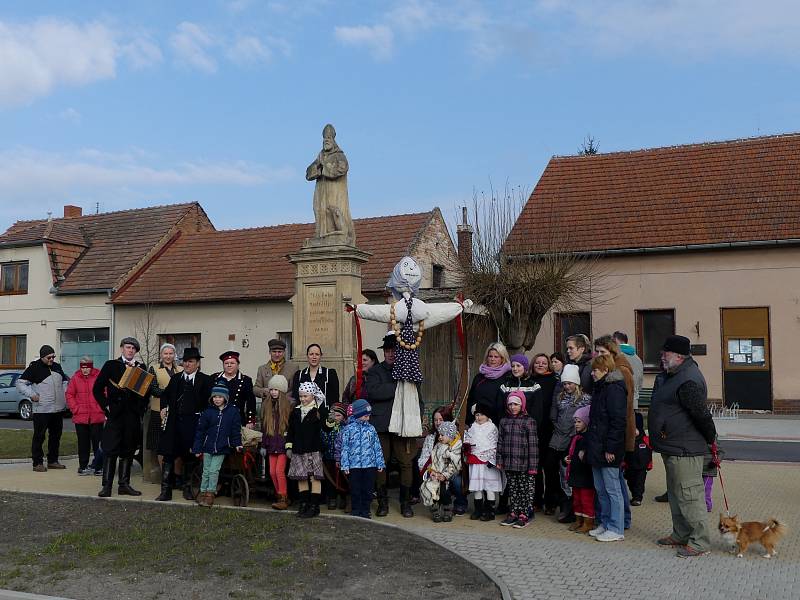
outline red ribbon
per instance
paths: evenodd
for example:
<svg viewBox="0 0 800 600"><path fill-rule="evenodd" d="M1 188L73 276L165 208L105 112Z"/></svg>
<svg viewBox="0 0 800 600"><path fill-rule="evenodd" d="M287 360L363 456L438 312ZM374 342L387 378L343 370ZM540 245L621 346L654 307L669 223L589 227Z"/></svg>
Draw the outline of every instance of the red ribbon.
<svg viewBox="0 0 800 600"><path fill-rule="evenodd" d="M356 378L355 399L361 398L361 392L363 380L363 371L361 358L362 352L362 335L359 318L356 309L353 305L345 304L345 311L352 313L354 320L354 326L356 331L357 345Z"/></svg>

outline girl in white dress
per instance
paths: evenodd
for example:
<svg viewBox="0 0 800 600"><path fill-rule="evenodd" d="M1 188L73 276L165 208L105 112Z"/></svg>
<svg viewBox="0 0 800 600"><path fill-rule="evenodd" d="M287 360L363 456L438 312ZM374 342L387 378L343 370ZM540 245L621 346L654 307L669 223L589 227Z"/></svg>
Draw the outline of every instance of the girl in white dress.
<svg viewBox="0 0 800 600"><path fill-rule="evenodd" d="M480 402L476 407L474 412L475 420L465 434L464 443L466 450L466 459L469 466L469 487L474 493L474 510L470 517L471 520L491 521L495 519L495 496L503 492L505 485L504 472L496 467L497 459L496 455L498 436L498 430L492 420L494 407L486 403Z"/></svg>

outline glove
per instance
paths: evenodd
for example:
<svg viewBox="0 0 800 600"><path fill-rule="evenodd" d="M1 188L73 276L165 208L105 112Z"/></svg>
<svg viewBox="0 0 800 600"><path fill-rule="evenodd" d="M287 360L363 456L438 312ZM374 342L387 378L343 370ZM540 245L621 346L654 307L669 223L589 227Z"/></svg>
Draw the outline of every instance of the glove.
<svg viewBox="0 0 800 600"><path fill-rule="evenodd" d="M536 470L530 469L532 470L528 470L527 473L529 475L534 475L536 474Z"/></svg>
<svg viewBox="0 0 800 600"><path fill-rule="evenodd" d="M293 454L291 449L287 449L285 453L287 460L291 461Z"/></svg>

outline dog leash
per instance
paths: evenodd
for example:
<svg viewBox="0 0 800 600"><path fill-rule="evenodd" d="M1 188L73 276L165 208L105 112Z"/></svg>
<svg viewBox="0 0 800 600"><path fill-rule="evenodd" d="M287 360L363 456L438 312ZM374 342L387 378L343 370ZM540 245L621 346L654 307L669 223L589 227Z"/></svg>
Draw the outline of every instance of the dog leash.
<svg viewBox="0 0 800 600"><path fill-rule="evenodd" d="M719 459L717 446L715 441L711 447L712 453L712 462L716 465L718 472L718 476L723 495L725 506L726 512L726 516L730 516L729 504L727 498L725 490L724 483L721 466L721 460Z"/></svg>

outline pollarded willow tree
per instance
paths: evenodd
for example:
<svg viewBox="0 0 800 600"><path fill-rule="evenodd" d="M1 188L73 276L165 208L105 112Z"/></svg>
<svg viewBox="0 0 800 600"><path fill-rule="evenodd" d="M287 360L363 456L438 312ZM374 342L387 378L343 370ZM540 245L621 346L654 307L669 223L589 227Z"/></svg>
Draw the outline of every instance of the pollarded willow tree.
<svg viewBox="0 0 800 600"><path fill-rule="evenodd" d="M491 188L490 193L475 193L468 221L473 231L473 263L462 267L462 285L465 295L486 310L491 325L511 352L526 351L532 348L546 316L551 312L571 312L590 309L608 301L609 283L596 256L571 251L569 240L569 222L553 223L544 229L545 239L528 240L518 235L509 237L528 198L524 190L506 185L501 195Z"/></svg>

